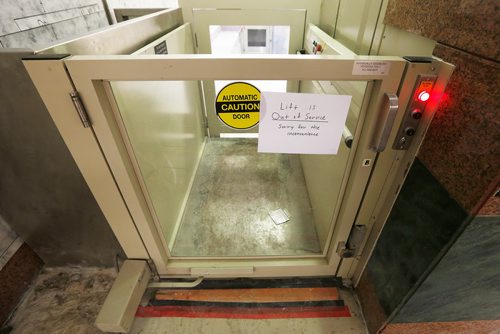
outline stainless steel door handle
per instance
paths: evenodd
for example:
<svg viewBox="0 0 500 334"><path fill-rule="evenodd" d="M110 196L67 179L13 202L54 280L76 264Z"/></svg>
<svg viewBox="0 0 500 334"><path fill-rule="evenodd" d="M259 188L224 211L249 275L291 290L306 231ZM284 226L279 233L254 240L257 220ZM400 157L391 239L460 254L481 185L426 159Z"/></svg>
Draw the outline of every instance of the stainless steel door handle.
<svg viewBox="0 0 500 334"><path fill-rule="evenodd" d="M398 96L395 94L391 94L385 93L383 109L385 121L384 119L383 124L383 129L380 136L378 141L376 137L374 140L375 142L372 146L372 150L376 152L383 152L386 146L394 123L398 109Z"/></svg>
<svg viewBox="0 0 500 334"><path fill-rule="evenodd" d="M349 148L351 148L353 140L353 136L352 134L347 127L348 126L344 126L343 133L342 137L343 135L345 145Z"/></svg>

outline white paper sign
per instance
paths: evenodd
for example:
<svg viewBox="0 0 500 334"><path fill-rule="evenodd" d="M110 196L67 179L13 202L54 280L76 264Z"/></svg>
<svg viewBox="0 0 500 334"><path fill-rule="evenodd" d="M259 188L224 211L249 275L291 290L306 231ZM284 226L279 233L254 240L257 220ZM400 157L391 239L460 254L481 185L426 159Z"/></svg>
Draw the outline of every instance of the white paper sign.
<svg viewBox="0 0 500 334"><path fill-rule="evenodd" d="M261 92L258 152L271 153L323 154L337 154L352 96L341 95Z"/></svg>

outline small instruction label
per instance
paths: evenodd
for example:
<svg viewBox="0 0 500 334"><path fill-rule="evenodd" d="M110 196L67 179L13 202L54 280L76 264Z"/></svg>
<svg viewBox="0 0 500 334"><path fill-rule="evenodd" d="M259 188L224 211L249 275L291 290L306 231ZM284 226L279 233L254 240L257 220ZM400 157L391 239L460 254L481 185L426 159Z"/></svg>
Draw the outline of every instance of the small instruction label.
<svg viewBox="0 0 500 334"><path fill-rule="evenodd" d="M337 154L349 108L352 96L341 95L262 92L261 100L258 151L268 153L324 154Z"/></svg>
<svg viewBox="0 0 500 334"><path fill-rule="evenodd" d="M167 45L166 46L166 41L162 41L162 42L154 46L154 50L155 54L168 54Z"/></svg>
<svg viewBox="0 0 500 334"><path fill-rule="evenodd" d="M388 75L390 67L390 62L378 61L355 61L353 68L352 75Z"/></svg>

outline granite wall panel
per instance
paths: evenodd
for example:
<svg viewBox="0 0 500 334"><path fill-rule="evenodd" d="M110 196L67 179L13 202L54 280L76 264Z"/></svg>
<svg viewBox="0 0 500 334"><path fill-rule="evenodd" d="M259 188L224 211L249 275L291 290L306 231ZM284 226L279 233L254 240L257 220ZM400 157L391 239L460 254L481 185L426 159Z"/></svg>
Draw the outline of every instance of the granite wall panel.
<svg viewBox="0 0 500 334"><path fill-rule="evenodd" d="M420 162L415 160L390 215L367 267L368 278L372 279L382 306L387 314L391 314L435 259L441 250L451 239L458 229L467 218L467 214Z"/></svg>
<svg viewBox="0 0 500 334"><path fill-rule="evenodd" d="M496 0L459 0L437 1L425 0L421 1L407 0L390 0L387 9L384 19L384 23L437 41L447 45L452 46L470 53L494 60L500 60L500 27L498 23L500 3Z"/></svg>
<svg viewBox="0 0 500 334"><path fill-rule="evenodd" d="M411 292L417 282L421 280L429 267L439 256L443 248L451 241L458 230L467 222L468 214L449 194L417 158L413 164L388 219L357 289L371 333L375 332L398 307Z"/></svg>
<svg viewBox="0 0 500 334"><path fill-rule="evenodd" d="M445 97L431 124L423 144L418 155L420 159L439 181L461 205L474 215L477 211L478 207L485 192L499 175L500 157L500 119L497 114L500 109L500 63L477 57L459 50L438 44L433 54L457 66L445 93Z"/></svg>
<svg viewBox="0 0 500 334"><path fill-rule="evenodd" d="M500 216L500 189L498 189L495 194L489 198L479 211L478 215L485 216Z"/></svg>
<svg viewBox="0 0 500 334"><path fill-rule="evenodd" d="M470 321L448 322L441 323L439 322L432 322L428 323L424 322L416 323L393 323L386 325L388 326L380 334L499 334L500 320L483 320L481 321Z"/></svg>
<svg viewBox="0 0 500 334"><path fill-rule="evenodd" d="M500 318L500 216L477 216L471 222L435 268L405 305L394 319L394 323L419 322L440 322L474 320L496 320Z"/></svg>
<svg viewBox="0 0 500 334"><path fill-rule="evenodd" d="M368 273L365 271L362 275L356 289L356 293L359 299L368 331L368 333L376 333L387 320L390 314L387 314L382 306L378 297L376 288L374 285L375 279L368 277Z"/></svg>
<svg viewBox="0 0 500 334"><path fill-rule="evenodd" d="M467 294L473 290L482 291L484 305L494 304L490 312L497 312L495 303L498 296L491 292L489 284L498 284L498 278L487 271L481 273L485 266L498 266L497 260L487 260L487 255L476 249L469 255L476 255L476 259L464 257L477 265L476 277L472 277L462 263L456 265L465 271L462 279L460 271L440 263L431 275L438 275L442 279L456 277L455 291L443 286L441 291L434 289L434 295L429 294L430 289L425 286L416 289L434 265L439 262L459 233L472 219L476 213L498 215L500 208L498 197L490 198L500 178L500 119L497 114L500 109L500 83L499 72L500 47L499 2L495 0L469 0L431 1L389 0L384 20L384 24L438 41L433 54L456 66L440 107L432 123L416 160L397 200L358 288L361 293L372 292L369 296L360 296L360 300L371 306L364 312L368 319L373 313L380 314L379 305L388 319L392 319L414 291L428 299L420 298L418 303L408 305L405 321L416 321L410 314L420 315L419 321L437 321L438 317L423 318L428 303L435 304L435 313L441 300L448 300L455 310L447 309L450 313L457 312L455 319L483 319L477 314L464 318L469 308ZM452 327L441 324L421 322L421 326L413 327L414 323L401 324L389 323L386 333L434 333L430 328L447 334ZM498 232L482 236L474 243L477 248L492 248L492 243L500 244ZM474 328L473 333L482 333L489 324L466 321L456 325L456 330ZM469 295L473 305L480 302ZM442 314L442 319L454 320ZM419 174L420 184L414 183ZM378 320L378 326L382 326L384 321ZM451 250L447 258L454 256Z"/></svg>
<svg viewBox="0 0 500 334"><path fill-rule="evenodd" d="M17 305L19 301L36 276L43 264L41 260L28 245L24 244L0 271L0 327L8 318Z"/></svg>

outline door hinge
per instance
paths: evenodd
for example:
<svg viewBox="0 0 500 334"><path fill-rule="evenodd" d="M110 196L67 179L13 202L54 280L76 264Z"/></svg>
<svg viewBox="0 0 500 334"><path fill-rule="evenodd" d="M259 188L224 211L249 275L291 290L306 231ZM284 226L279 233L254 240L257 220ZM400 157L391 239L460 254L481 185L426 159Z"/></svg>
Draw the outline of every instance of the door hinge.
<svg viewBox="0 0 500 334"><path fill-rule="evenodd" d="M354 225L346 242L343 241L338 243L337 252L341 258L351 258L357 256L363 242L365 238L366 232L367 230L366 225Z"/></svg>
<svg viewBox="0 0 500 334"><path fill-rule="evenodd" d="M84 127L85 128L86 128L90 127L91 123L86 110L84 106L80 97L79 93L75 91L74 91L70 93L70 96L80 119Z"/></svg>
<svg viewBox="0 0 500 334"><path fill-rule="evenodd" d="M150 269L153 280L153 281L158 282L160 279L160 277L156 266L153 260L148 258L147 263Z"/></svg>

